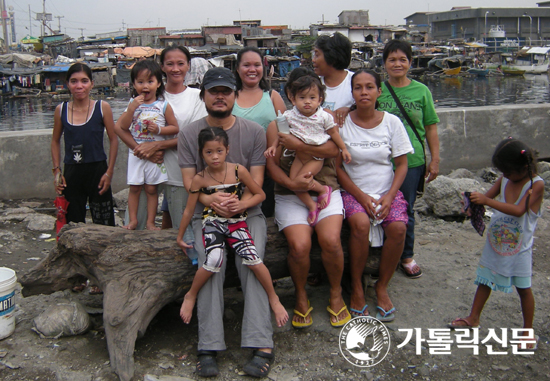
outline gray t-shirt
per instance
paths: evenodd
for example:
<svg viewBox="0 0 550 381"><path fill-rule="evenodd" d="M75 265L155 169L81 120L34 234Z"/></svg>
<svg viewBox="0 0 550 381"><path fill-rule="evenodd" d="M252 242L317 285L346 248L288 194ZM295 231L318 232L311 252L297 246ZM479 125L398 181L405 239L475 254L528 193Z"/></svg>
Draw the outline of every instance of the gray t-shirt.
<svg viewBox="0 0 550 381"><path fill-rule="evenodd" d="M226 161L242 165L248 169L255 166L265 166L266 160L263 154L266 148L266 135L264 129L257 123L236 116L235 124L229 129L226 132L228 136L230 149ZM198 173L204 169L204 163L199 154L198 143L198 136L200 131L209 126L204 117L190 124L179 132L178 137L178 160L180 168L195 168ZM197 202L197 207L194 213L200 213L205 206ZM259 204L248 211L249 215L254 214L258 214L252 212L256 207L259 211Z"/></svg>

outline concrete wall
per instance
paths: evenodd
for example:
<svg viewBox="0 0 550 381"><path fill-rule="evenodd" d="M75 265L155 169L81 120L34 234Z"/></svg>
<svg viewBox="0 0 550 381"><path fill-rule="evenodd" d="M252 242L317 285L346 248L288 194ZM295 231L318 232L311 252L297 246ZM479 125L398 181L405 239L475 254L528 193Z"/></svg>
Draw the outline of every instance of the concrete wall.
<svg viewBox="0 0 550 381"><path fill-rule="evenodd" d="M369 16L369 10L343 10L338 16L339 20L339 24L343 25L347 25L364 26L370 25Z"/></svg>
<svg viewBox="0 0 550 381"><path fill-rule="evenodd" d="M0 199L14 199L38 197L43 198L54 198L56 194L54 188L53 183L51 151L50 150L52 129L9 132L0 132L0 172L2 179L0 183ZM115 193L126 187L126 174L128 149L120 140L112 188ZM105 135L104 147L108 157L109 147L109 141ZM63 158L64 148L63 139L61 139L61 150Z"/></svg>
<svg viewBox="0 0 550 381"><path fill-rule="evenodd" d="M541 158L550 158L550 103L537 105L516 105L458 108L444 108L436 110L441 120L438 126L441 156L441 174L447 174L455 168L464 168L475 170L491 165L491 158L494 148L499 141L509 136L522 140L538 151ZM0 199L37 197L44 198L55 198L53 182L50 146L52 129L11 132L0 132L0 171L2 178L0 185ZM125 145L120 142L112 189L116 192L126 187L126 170L128 151ZM108 153L108 141L106 137L105 146Z"/></svg>
<svg viewBox="0 0 550 381"><path fill-rule="evenodd" d="M494 148L498 142L510 136L521 140L539 152L539 158L550 158L550 104L538 104L534 105L514 105L479 107L436 109L441 121L438 127L441 160L440 171L445 174L457 168L466 168L472 170L483 168L491 165L491 158Z"/></svg>

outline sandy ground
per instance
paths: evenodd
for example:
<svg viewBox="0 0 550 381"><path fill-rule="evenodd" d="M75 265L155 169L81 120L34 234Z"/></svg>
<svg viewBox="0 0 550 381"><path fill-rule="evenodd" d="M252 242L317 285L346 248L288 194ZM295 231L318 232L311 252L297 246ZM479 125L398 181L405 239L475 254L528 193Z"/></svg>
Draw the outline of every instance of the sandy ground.
<svg viewBox="0 0 550 381"><path fill-rule="evenodd" d="M493 340L487 343L505 354L489 356L486 345L479 344L479 355L473 355L472 350L451 346L451 354L429 354L430 346L423 341L417 349L413 340L402 348L396 348L407 336L398 329L421 328L422 338L429 339L428 329L443 328L455 317L467 316L476 287L473 282L484 239L475 232L469 222L448 222L430 217L420 217L417 229L416 259L425 273L421 278L412 281L397 271L390 286L390 295L397 309L396 320L388 325L392 345L387 356L379 365L362 368L349 364L340 353L338 339L341 329L331 328L326 310L328 289L327 283L309 289L314 325L306 330L295 330L289 325L275 329L276 360L269 376L271 380L400 380L404 379L461 380L469 379L486 380L550 379L549 351L550 271L549 212L545 203L545 213L539 222L534 249L533 291L536 299L535 331L541 338L535 355L513 355L509 344L503 348ZM118 380L117 376L111 371L102 324L101 309L102 297L67 291L53 294L22 298L18 287L17 296L16 329L14 335L0 341L0 380ZM179 305L174 303L165 307L153 320L144 336L135 343L135 380L144 380L148 374L162 380L198 379L195 373L197 334L196 317L187 327L178 317ZM28 231L25 222L0 222L0 265L22 272L35 266L38 259L45 257L54 244L38 238L44 232ZM53 303L71 298L79 300L92 311L92 329L83 335L56 339L42 339L32 331L32 320ZM243 302L242 293L237 289L227 289L226 293L225 328L228 350L219 354L220 380L251 379L242 375L242 367L250 355L250 350L239 348ZM487 304L481 322L480 341L487 336L489 328L514 328L522 326L521 308L517 294L494 293ZM293 286L289 279L279 280L276 290L290 314L294 303ZM22 206L23 201L4 200L0 207L0 217L6 208ZM367 289L367 301L372 313L376 305L373 288ZM33 200L38 206L43 200ZM349 304L349 294L344 296Z"/></svg>

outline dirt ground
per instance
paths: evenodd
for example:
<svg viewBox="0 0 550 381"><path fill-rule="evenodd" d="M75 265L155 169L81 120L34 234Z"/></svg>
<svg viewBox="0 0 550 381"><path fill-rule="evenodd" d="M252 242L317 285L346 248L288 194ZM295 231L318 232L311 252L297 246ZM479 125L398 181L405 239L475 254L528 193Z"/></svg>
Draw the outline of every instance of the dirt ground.
<svg viewBox="0 0 550 381"><path fill-rule="evenodd" d="M537 305L534 326L541 340L535 355L513 355L510 346L503 348L493 340L489 343L503 355L489 355L485 345L479 344L479 355L474 355L470 349L451 347L452 354L429 354L430 347L425 341L416 349L414 338L402 348L397 348L407 336L398 329L421 328L422 338L429 339L428 329L443 328L456 317L467 316L476 287L473 282L484 239L475 232L469 222L451 222L420 216L417 228L416 259L425 274L417 280L409 280L400 272L396 273L390 286L390 295L397 310L395 321L386 325L390 332L391 346L387 357L378 365L363 368L352 365L345 360L339 349L338 339L341 329L331 328L326 310L328 287L326 283L308 289L313 310L314 326L304 330L294 330L289 323L284 328L275 328L276 360L269 376L270 380L401 380L405 379L454 380L474 379L481 380L549 379L550 299L547 294L550 287L550 233L548 227L550 216L547 202L544 206L545 213L539 221L534 248L533 289ZM102 322L101 309L102 297L68 291L23 298L17 289L16 331L12 336L0 341L0 380L119 380L110 368ZM135 380L177 380L198 379L195 373L197 334L196 317L187 327L178 317L179 305L175 303L167 306L152 321L144 337L135 342ZM0 266L13 268L18 274L30 269L46 256L55 243L38 237L43 233L53 232L28 231L25 221L6 221L0 224ZM67 299L77 299L87 306L92 318L92 329L83 335L56 339L41 339L32 329L32 320L52 304ZM242 293L237 289L227 289L226 294L225 327L227 350L218 355L219 380L251 379L242 375L242 367L252 353L239 347L243 302ZM518 295L495 292L488 302L481 319L480 342L487 336L489 328L495 328L500 335L500 328L514 328L523 326ZM281 279L275 289L291 315L294 301L292 284L289 279ZM0 217L6 209L28 205L29 200L3 200L0 204ZM376 305L373 288L367 287L367 301L373 313ZM51 207L51 201L30 200L34 206Z"/></svg>

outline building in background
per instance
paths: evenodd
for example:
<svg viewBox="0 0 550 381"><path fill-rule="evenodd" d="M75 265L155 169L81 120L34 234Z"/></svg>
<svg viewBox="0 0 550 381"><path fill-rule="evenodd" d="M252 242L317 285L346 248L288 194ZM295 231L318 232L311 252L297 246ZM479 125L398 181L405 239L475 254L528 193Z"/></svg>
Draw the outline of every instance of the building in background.
<svg viewBox="0 0 550 381"><path fill-rule="evenodd" d="M420 25L429 27L432 40L445 41L456 39L463 39L467 41L481 41L491 46L509 40L515 40L521 45L539 45L550 38L550 2L538 3L539 7L511 8L486 8L454 7L450 11L440 12L417 12L405 18L407 25Z"/></svg>
<svg viewBox="0 0 550 381"><path fill-rule="evenodd" d="M131 47L134 46L146 46L154 48L160 48L160 41L159 37L167 34L165 27L155 27L153 28L127 28L128 41L127 46Z"/></svg>

